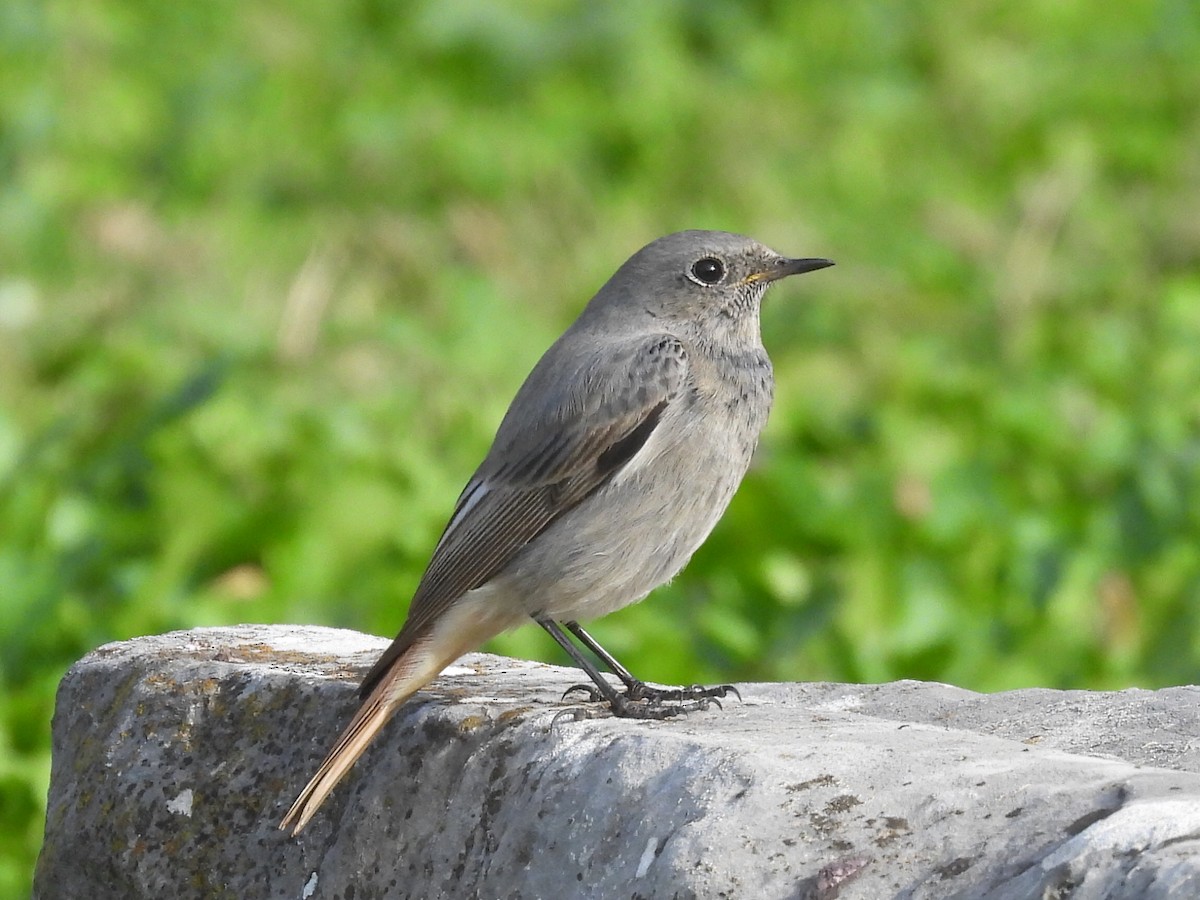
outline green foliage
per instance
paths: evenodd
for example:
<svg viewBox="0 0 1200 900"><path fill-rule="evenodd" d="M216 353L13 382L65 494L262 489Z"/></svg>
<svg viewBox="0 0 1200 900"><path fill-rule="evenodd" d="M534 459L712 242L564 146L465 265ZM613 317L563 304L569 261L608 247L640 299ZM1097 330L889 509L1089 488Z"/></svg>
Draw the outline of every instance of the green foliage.
<svg viewBox="0 0 1200 900"><path fill-rule="evenodd" d="M244 621L317 622L392 633L453 502L526 370L620 260L650 238L684 226L746 231L787 252L835 257L840 267L776 288L765 314L766 340L778 367L778 403L757 464L725 520L685 574L651 601L597 623L594 632L636 671L656 680L931 678L975 688L1151 686L1197 680L1200 650L1200 15L1188 0L1107 5L1029 0L1016 4L740 3L135 3L11 1L0 6L0 774L0 896L25 894L44 813L53 689L70 662L102 642L173 628ZM558 660L545 637L529 628L496 641L492 649Z"/></svg>

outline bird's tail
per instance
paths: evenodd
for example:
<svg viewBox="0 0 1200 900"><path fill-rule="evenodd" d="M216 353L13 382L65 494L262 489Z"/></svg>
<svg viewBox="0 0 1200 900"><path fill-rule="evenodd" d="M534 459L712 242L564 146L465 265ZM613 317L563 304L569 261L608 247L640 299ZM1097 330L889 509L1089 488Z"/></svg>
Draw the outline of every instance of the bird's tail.
<svg viewBox="0 0 1200 900"><path fill-rule="evenodd" d="M433 652L428 639L414 643L395 661L366 698L315 774L301 792L279 826L283 831L291 827L295 836L303 829L331 792L366 749L397 708L456 658Z"/></svg>
<svg viewBox="0 0 1200 900"><path fill-rule="evenodd" d="M502 632L527 620L527 613L503 593L497 595L495 583L489 583L462 596L438 618L429 630L413 641L404 629L393 644L394 649L403 648L382 673L368 675L366 685L377 679L357 712L313 777L302 791L281 823L280 829L293 828L293 836L301 831L398 707L460 656ZM393 651L389 650L381 659L387 659Z"/></svg>

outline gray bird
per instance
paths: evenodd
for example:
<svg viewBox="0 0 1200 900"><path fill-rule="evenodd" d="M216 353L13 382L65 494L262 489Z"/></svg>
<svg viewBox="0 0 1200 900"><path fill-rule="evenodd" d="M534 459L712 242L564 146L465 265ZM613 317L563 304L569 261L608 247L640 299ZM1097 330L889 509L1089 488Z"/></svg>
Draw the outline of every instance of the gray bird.
<svg viewBox="0 0 1200 900"><path fill-rule="evenodd" d="M760 336L760 301L771 282L833 265L828 259L788 259L747 237L716 231L684 231L658 239L634 254L598 292L578 318L542 357L516 395L482 464L465 487L412 600L407 620L395 640L363 679L360 708L279 826L300 831L398 707L461 655L532 618L550 633L596 683L584 689L619 715L658 719L701 706L733 688L655 689L636 679L577 624L639 600L678 573L715 526L746 472L772 403L774 375ZM625 683L620 693L568 639L559 622Z"/></svg>

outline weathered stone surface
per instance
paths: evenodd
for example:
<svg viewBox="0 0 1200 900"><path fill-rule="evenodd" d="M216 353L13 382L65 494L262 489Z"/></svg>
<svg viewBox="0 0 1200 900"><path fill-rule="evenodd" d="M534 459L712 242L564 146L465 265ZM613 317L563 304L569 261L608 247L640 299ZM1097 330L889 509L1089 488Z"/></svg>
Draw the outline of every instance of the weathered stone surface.
<svg viewBox="0 0 1200 900"><path fill-rule="evenodd" d="M580 679L573 670L480 655L467 656L403 709L298 840L277 830L278 821L355 707L354 682L387 641L328 629L248 626L163 635L100 648L76 665L62 682L54 725L54 763L45 845L36 876L35 896L107 898L640 897L827 898L1200 898L1200 688L1108 693L1025 691L985 696L941 685L907 682L885 685L749 684L724 708L662 723L560 718L562 690Z"/></svg>

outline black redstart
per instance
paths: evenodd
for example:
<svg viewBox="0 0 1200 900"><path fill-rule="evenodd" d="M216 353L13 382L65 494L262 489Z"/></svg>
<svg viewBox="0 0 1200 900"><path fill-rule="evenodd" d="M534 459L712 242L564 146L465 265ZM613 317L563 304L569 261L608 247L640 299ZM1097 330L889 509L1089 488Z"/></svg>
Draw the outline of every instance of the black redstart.
<svg viewBox="0 0 1200 900"><path fill-rule="evenodd" d="M464 489L411 602L407 622L361 684L362 706L280 824L299 832L397 708L453 661L504 631L534 618L582 666L596 686L584 689L625 717L664 718L726 694L731 687L656 689L636 679L577 624L637 601L678 573L714 527L746 472L772 402L774 375L759 332L760 301L772 281L833 265L828 259L788 259L747 237L715 231L684 231L655 240L632 256L589 302L579 317L542 357L514 398L484 461ZM627 687L620 693L568 639L559 622L599 658Z"/></svg>

